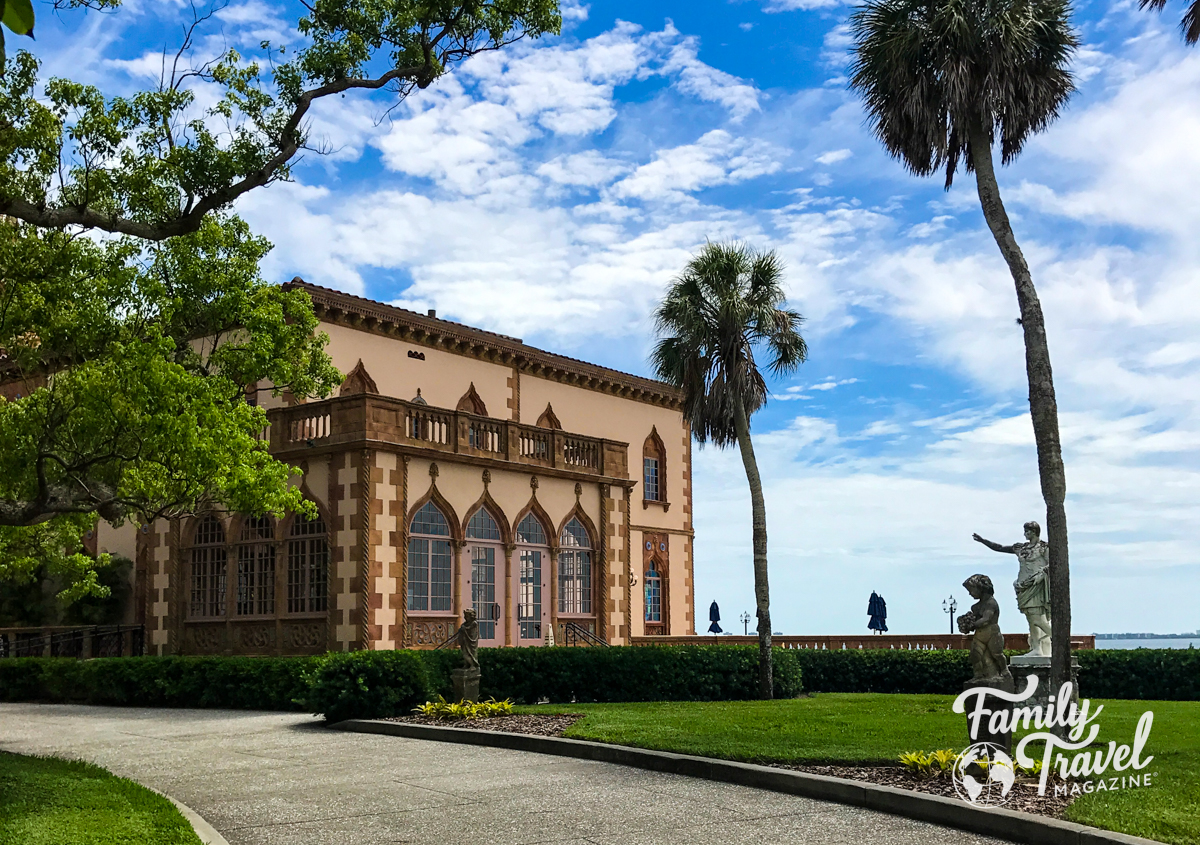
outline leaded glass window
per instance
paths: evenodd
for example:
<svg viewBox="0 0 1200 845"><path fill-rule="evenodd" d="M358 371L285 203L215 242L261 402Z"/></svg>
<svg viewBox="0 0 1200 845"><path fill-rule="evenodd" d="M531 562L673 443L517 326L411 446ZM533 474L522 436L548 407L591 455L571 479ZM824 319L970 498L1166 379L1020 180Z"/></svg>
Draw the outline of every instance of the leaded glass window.
<svg viewBox="0 0 1200 845"><path fill-rule="evenodd" d="M266 615L275 613L274 581L275 565L274 524L270 517L248 517L243 521L240 539L237 549L238 575L236 611L238 615Z"/></svg>
<svg viewBox="0 0 1200 845"><path fill-rule="evenodd" d="M293 522L288 543L287 606L288 613L325 612L328 606L328 540L326 526L320 518L310 520L298 515Z"/></svg>
<svg viewBox="0 0 1200 845"><path fill-rule="evenodd" d="M223 524L215 517L210 515L204 518L195 529L191 554L191 598L188 616L196 618L224 617L226 610L227 553L225 547L226 538Z"/></svg>
<svg viewBox="0 0 1200 845"><path fill-rule="evenodd" d="M652 623L662 623L662 578L654 566L645 573L644 583L645 597L645 621Z"/></svg>
<svg viewBox="0 0 1200 845"><path fill-rule="evenodd" d="M587 531L577 518L572 518L564 528L560 538L560 550L558 556L559 602L559 613L584 614L592 612L591 566L591 544Z"/></svg>
<svg viewBox="0 0 1200 845"><path fill-rule="evenodd" d="M432 501L425 504L414 517L410 527L410 537L408 549L408 611L450 611L452 607L452 581L453 559L451 542L447 539L450 535L449 525L445 517Z"/></svg>

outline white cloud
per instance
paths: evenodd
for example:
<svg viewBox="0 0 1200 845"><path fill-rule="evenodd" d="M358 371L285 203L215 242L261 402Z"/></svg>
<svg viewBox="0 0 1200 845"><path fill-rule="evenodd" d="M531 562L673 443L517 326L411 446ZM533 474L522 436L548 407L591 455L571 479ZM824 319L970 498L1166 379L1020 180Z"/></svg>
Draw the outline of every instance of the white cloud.
<svg viewBox="0 0 1200 845"><path fill-rule="evenodd" d="M767 0L764 6L764 12L773 13L801 10L807 11L811 10L833 8L843 5L844 0Z"/></svg>
<svg viewBox="0 0 1200 845"><path fill-rule="evenodd" d="M854 153L848 149L840 149L827 152L817 156L815 160L819 163L828 166L843 161L852 157Z"/></svg>
<svg viewBox="0 0 1200 845"><path fill-rule="evenodd" d="M662 199L718 185L740 182L777 171L782 166L778 160L780 152L765 142L736 137L724 130L712 130L704 135L695 143L658 151L654 160L637 168L633 173L613 186L615 196L643 199Z"/></svg>

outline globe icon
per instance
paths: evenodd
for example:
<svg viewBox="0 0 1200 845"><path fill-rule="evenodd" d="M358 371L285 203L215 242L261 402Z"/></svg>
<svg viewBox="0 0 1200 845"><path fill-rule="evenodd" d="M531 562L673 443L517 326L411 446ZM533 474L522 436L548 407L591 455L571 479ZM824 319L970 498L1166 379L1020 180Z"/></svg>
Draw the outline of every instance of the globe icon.
<svg viewBox="0 0 1200 845"><path fill-rule="evenodd" d="M971 745L959 755L952 770L952 778L955 789L960 798L978 806L1000 806L1007 802L1015 780L1015 766L1010 756L999 745L984 742Z"/></svg>

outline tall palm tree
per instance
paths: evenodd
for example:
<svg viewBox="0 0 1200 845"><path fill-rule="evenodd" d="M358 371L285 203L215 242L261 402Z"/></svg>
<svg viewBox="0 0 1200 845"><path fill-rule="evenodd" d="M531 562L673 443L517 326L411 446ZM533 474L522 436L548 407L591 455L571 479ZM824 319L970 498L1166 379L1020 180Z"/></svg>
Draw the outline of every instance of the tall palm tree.
<svg viewBox="0 0 1200 845"><path fill-rule="evenodd" d="M1194 0L1188 5L1180 24L1180 28L1184 35L1187 44L1193 45L1200 41L1200 0ZM1139 9L1150 9L1161 12L1166 7L1166 0L1139 0Z"/></svg>
<svg viewBox="0 0 1200 845"><path fill-rule="evenodd" d="M779 376L794 371L807 357L807 345L798 330L803 320L799 313L786 309L782 286L783 264L773 251L759 252L739 243L709 243L692 259L671 286L655 315L659 338L651 357L657 376L681 389L685 396L684 414L699 444L711 441L719 447L738 444L751 492L754 571L758 626L760 695L765 699L773 698L772 631L769 608L766 514L761 480L750 435L750 416L767 402L767 386L754 356L759 348L766 347L769 372Z"/></svg>
<svg viewBox="0 0 1200 845"><path fill-rule="evenodd" d="M1052 639L1051 685L1057 690L1069 677L1071 611L1064 473L1056 401L1043 315L1027 262L1017 242L1003 204L994 171L992 148L998 138L1003 165L1012 162L1032 134L1044 130L1057 116L1075 87L1068 63L1079 42L1069 23L1070 6L1067 0L869 0L850 17L854 48L851 87L863 97L873 130L888 151L916 175L929 175L944 169L947 190L961 161L975 177L983 214L1014 280L1025 344L1029 396L1049 538Z"/></svg>

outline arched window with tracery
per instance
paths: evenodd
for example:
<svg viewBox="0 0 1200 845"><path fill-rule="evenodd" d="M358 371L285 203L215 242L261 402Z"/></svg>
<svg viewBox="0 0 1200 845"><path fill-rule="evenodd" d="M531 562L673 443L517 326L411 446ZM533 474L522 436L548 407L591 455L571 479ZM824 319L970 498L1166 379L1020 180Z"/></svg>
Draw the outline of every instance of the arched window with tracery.
<svg viewBox="0 0 1200 845"><path fill-rule="evenodd" d="M577 518L572 518L562 531L558 556L559 612L566 614L588 614L592 613L591 542L587 531Z"/></svg>
<svg viewBox="0 0 1200 845"><path fill-rule="evenodd" d="M297 514L292 524L288 541L287 612L294 613L325 612L328 606L328 539L326 525L320 517L309 519Z"/></svg>
<svg viewBox="0 0 1200 845"><path fill-rule="evenodd" d="M236 610L238 615L267 615L275 613L275 557L274 522L269 516L244 518L237 550L238 574Z"/></svg>
<svg viewBox="0 0 1200 845"><path fill-rule="evenodd" d="M468 522L466 533L471 559L471 582L472 604L479 622L479 635L481 640L496 640L496 623L498 607L496 600L496 568L497 560L503 561L504 550L501 544L502 536L497 522L484 507L480 507L472 516Z"/></svg>
<svg viewBox="0 0 1200 845"><path fill-rule="evenodd" d="M518 616L519 638L527 640L540 640L542 636L542 568L550 553L547 535L541 522L531 512L519 523L516 534L518 559Z"/></svg>
<svg viewBox="0 0 1200 845"><path fill-rule="evenodd" d="M663 621L663 580L657 562L652 562L644 577L644 620L647 625L661 625Z"/></svg>
<svg viewBox="0 0 1200 845"><path fill-rule="evenodd" d="M224 617L226 613L226 589L227 567L226 537L223 525L216 517L210 515L203 518L196 527L192 538L191 561L191 596L189 616L195 618L207 618Z"/></svg>
<svg viewBox="0 0 1200 845"><path fill-rule="evenodd" d="M665 447L656 430L652 429L643 446L643 501L645 506L652 502L666 503L667 499L666 478L666 460Z"/></svg>
<svg viewBox="0 0 1200 845"><path fill-rule="evenodd" d="M407 582L408 586L408 611L452 611L452 581L453 559L449 524L440 509L431 501L421 507L410 524L408 554Z"/></svg>

